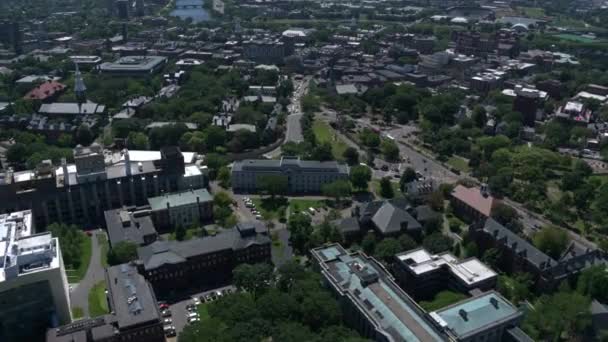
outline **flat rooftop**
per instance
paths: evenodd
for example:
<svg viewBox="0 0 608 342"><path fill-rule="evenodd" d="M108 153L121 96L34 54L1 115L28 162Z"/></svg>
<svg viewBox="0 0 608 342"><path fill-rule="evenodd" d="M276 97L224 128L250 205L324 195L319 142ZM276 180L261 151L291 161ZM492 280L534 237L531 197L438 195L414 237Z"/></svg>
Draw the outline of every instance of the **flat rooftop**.
<svg viewBox="0 0 608 342"><path fill-rule="evenodd" d="M444 341L445 337L426 319L424 311L401 289L395 284L393 279L383 267L373 259L359 252L349 254L340 244L334 244L312 250L313 255L320 265L324 276L341 295L345 296L361 311L380 333L384 334L389 341Z"/></svg>
<svg viewBox="0 0 608 342"><path fill-rule="evenodd" d="M491 326L515 319L522 315L520 311L504 298L497 291L490 291L479 296L470 298L459 302L439 310L431 312L430 315L439 325L447 329L459 339L463 339Z"/></svg>
<svg viewBox="0 0 608 342"><path fill-rule="evenodd" d="M33 234L32 217L31 210L27 210L0 215L0 282L31 273L55 268L59 267L59 262L57 246L57 239L52 237L50 232L37 234Z"/></svg>
<svg viewBox="0 0 608 342"><path fill-rule="evenodd" d="M197 203L197 199L201 202L209 202L214 201L212 197L206 189L200 189L196 190L191 190L180 192L171 193L156 197L149 198L148 202L152 210L161 210L166 209L168 205L172 207L176 207L180 206L193 204Z"/></svg>
<svg viewBox="0 0 608 342"><path fill-rule="evenodd" d="M167 61L167 57L157 56L127 56L119 59L114 62L110 62L102 63L99 67L102 72L131 72L135 71L140 72L151 72L160 65Z"/></svg>
<svg viewBox="0 0 608 342"><path fill-rule="evenodd" d="M452 274L468 285L471 285L498 276L494 271L476 258L471 258L460 261L450 253L432 254L423 248L419 248L399 254L396 257L414 273L419 275L437 270L443 267L447 267Z"/></svg>

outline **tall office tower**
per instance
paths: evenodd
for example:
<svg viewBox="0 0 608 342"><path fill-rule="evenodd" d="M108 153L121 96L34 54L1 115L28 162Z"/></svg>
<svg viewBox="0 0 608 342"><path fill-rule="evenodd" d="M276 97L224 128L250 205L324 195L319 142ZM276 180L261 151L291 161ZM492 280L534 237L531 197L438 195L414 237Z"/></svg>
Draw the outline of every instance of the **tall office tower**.
<svg viewBox="0 0 608 342"><path fill-rule="evenodd" d="M38 341L44 338L47 328L71 322L70 306L68 284L58 239L53 237L50 232L35 234L31 211L27 210L0 215L0 341Z"/></svg>
<svg viewBox="0 0 608 342"><path fill-rule="evenodd" d="M145 7L144 0L135 0L135 12L136 16L141 17L145 15Z"/></svg>
<svg viewBox="0 0 608 342"><path fill-rule="evenodd" d="M129 1L127 0L117 0L115 3L116 5L118 17L121 19L128 20L129 18Z"/></svg>

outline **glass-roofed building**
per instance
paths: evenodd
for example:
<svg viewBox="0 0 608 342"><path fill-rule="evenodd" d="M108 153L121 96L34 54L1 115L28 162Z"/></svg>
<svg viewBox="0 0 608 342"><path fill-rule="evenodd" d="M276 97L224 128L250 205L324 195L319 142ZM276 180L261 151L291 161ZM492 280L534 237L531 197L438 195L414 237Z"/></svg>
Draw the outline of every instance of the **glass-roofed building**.
<svg viewBox="0 0 608 342"><path fill-rule="evenodd" d="M427 318L425 313L403 290L396 285L393 278L382 265L372 258L360 252L348 253L340 244L333 244L311 250L325 280L338 297L344 312L344 318L346 322L363 336L380 342L425 341L444 341L448 338Z"/></svg>

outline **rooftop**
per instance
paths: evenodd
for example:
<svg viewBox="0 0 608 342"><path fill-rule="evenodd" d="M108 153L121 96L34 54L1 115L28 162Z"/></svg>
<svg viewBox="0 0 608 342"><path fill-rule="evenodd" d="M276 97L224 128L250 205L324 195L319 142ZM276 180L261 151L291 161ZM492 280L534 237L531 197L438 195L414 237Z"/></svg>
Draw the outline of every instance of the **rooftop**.
<svg viewBox="0 0 608 342"><path fill-rule="evenodd" d="M479 296L470 298L459 302L445 308L430 313L430 316L436 321L438 325L447 329L459 339L463 339L491 326L501 324L505 322L519 318L523 314L509 302L501 296L498 292L490 291Z"/></svg>
<svg viewBox="0 0 608 342"><path fill-rule="evenodd" d="M452 197L457 199L471 207L477 211L488 217L491 215L491 212L495 203L495 199L490 195L486 193L482 192L482 190L478 188L468 188L462 185L457 185L452 192Z"/></svg>
<svg viewBox="0 0 608 342"><path fill-rule="evenodd" d="M442 341L446 339L425 317L424 311L404 292L396 285L388 272L377 262L373 259L360 252L349 254L339 243L312 249L312 255L319 263L323 274L341 296L345 296L362 312L378 332L385 336L387 340L396 342L407 341Z"/></svg>
<svg viewBox="0 0 608 342"><path fill-rule="evenodd" d="M160 319L160 315L154 294L150 285L143 276L138 273L136 267L130 264L123 264L107 268L105 273L108 293L111 309L115 314L119 331L129 327Z"/></svg>
<svg viewBox="0 0 608 342"><path fill-rule="evenodd" d="M112 63L108 62L102 63L99 67L102 72L106 71L115 71L119 72L122 71L127 72L134 71L147 72L151 72L157 67L167 61L167 57L157 56L126 56L128 57L123 57Z"/></svg>
<svg viewBox="0 0 608 342"><path fill-rule="evenodd" d="M48 80L50 81L46 81L30 91L24 97L24 99L35 100L44 100L53 96L63 91L66 87L65 85L56 81L52 81Z"/></svg>
<svg viewBox="0 0 608 342"><path fill-rule="evenodd" d="M152 211L165 209L169 206L176 207L193 204L197 203L197 201L204 202L209 202L214 201L212 197L206 189L200 189L196 190L190 190L181 192L171 193L156 197L148 198L148 202L150 206Z"/></svg>
<svg viewBox="0 0 608 342"><path fill-rule="evenodd" d="M138 245L143 245L145 241L144 237L156 234L156 230L148 210L137 210L135 207L132 211L126 208L122 208L118 209L110 210L104 212L105 220L111 246L113 246L122 241L130 241L135 243Z"/></svg>
<svg viewBox="0 0 608 342"><path fill-rule="evenodd" d="M32 215L30 210L29 210L0 215L0 281L10 280L17 277L36 272L55 268L59 267L59 259L57 253L57 239L52 237L50 232L37 234L33 234Z"/></svg>
<svg viewBox="0 0 608 342"><path fill-rule="evenodd" d="M87 114L96 115L100 115L104 113L105 109L105 105L100 105L92 102L88 102L80 104L75 102L73 103L60 103L42 104L38 112L44 115L89 115Z"/></svg>
<svg viewBox="0 0 608 342"><path fill-rule="evenodd" d="M349 173L348 166L345 164L341 164L335 161L315 161L295 159L283 157L281 160L252 159L248 159L240 161L236 161L233 166L233 171L265 171L263 170L273 171L290 168L297 169L304 171L319 172L317 171L328 172Z"/></svg>
<svg viewBox="0 0 608 342"><path fill-rule="evenodd" d="M436 255L430 253L423 248L416 249L401 253L396 255L397 259L401 261L414 273L418 275L437 270L443 267L447 267L451 273L467 285L471 285L498 276L495 272L476 258L471 258L460 261L456 257L449 253L444 253Z"/></svg>
<svg viewBox="0 0 608 342"><path fill-rule="evenodd" d="M138 253L139 259L143 261L145 270L151 270L161 267L166 264L178 264L184 262L188 259L200 255L207 254L230 249L234 250L243 249L255 244L270 244L270 238L264 234L251 234L253 228L256 232L260 230L256 225L245 225L241 223L232 229L223 231L216 235L184 241L157 241L147 246L138 248Z"/></svg>

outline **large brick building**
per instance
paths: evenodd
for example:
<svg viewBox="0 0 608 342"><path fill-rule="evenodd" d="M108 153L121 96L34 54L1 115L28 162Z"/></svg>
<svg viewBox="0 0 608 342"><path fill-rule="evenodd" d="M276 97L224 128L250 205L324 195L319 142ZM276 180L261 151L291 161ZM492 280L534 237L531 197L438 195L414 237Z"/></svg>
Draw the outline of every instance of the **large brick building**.
<svg viewBox="0 0 608 342"><path fill-rule="evenodd" d="M215 285L224 284L231 279L233 269L241 263L250 263L271 262L271 241L267 234L266 226L258 222L246 222L237 224L233 229L220 232L216 235L184 241L157 241L149 245L138 249L139 263L139 270L153 286L159 297L170 297L179 291L198 287L203 288Z"/></svg>

